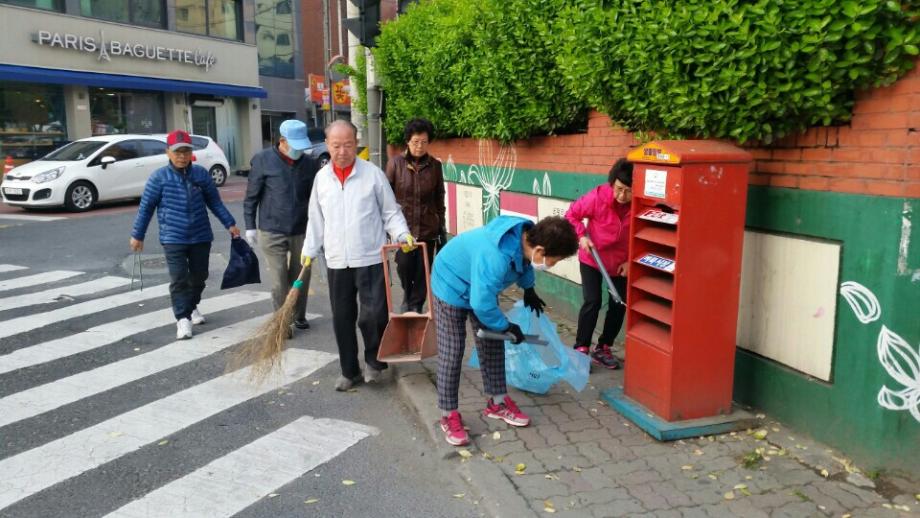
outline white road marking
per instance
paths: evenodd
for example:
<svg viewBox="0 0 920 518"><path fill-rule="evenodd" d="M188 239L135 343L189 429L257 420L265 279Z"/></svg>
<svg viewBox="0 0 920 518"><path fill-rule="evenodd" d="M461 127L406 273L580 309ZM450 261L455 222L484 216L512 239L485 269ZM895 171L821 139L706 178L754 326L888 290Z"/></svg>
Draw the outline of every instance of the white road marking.
<svg viewBox="0 0 920 518"><path fill-rule="evenodd" d="M141 290L137 290L88 301L47 312L12 319L0 323L0 339L36 329L48 325L75 318L80 317L130 304L168 295L168 283ZM0 361L0 372L4 371L4 365Z"/></svg>
<svg viewBox="0 0 920 518"><path fill-rule="evenodd" d="M0 427L44 413L79 400L140 379L179 365L202 358L244 341L251 336L265 320L265 315L238 323L231 324L196 336L191 340L180 340L146 353L25 390L0 399Z"/></svg>
<svg viewBox="0 0 920 518"><path fill-rule="evenodd" d="M84 274L83 272L71 271L51 271L42 273L0 281L0 291L5 291L33 286L43 284L53 283L57 281L66 279Z"/></svg>
<svg viewBox="0 0 920 518"><path fill-rule="evenodd" d="M119 341L127 337L167 325L175 325L172 309L165 309L100 325L81 332L54 340L16 350L6 355L0 357L0 374L18 369L48 362L108 345ZM201 306L203 311L218 311L243 305L270 298L270 293L241 291L203 300ZM207 329L207 323L204 328L197 326L196 330ZM0 331L6 324L0 322Z"/></svg>
<svg viewBox="0 0 920 518"><path fill-rule="evenodd" d="M62 438L0 461L0 509L63 481L95 468L237 405L305 377L336 359L336 355L318 351L298 349L288 349L283 353L282 364L283 371L259 385L247 384L250 368L230 373L174 394Z"/></svg>
<svg viewBox="0 0 920 518"><path fill-rule="evenodd" d="M56 302L63 295L73 297L87 295L120 287L130 283L130 278L107 276L98 279L78 284L53 288L40 292L32 293L0 299L0 311Z"/></svg>
<svg viewBox="0 0 920 518"><path fill-rule="evenodd" d="M301 417L295 421L175 481L163 486L111 513L105 518L135 518L168 517L172 518L229 517L252 505L275 489L284 485L334 458L366 437L380 433L377 429L356 423L323 418Z"/></svg>
<svg viewBox="0 0 920 518"><path fill-rule="evenodd" d="M23 270L29 267L7 264L0 264L0 273Z"/></svg>
<svg viewBox="0 0 920 518"><path fill-rule="evenodd" d="M17 220L26 221L43 222L47 222L68 219L63 216L46 216L11 214L0 214L0 219Z"/></svg>

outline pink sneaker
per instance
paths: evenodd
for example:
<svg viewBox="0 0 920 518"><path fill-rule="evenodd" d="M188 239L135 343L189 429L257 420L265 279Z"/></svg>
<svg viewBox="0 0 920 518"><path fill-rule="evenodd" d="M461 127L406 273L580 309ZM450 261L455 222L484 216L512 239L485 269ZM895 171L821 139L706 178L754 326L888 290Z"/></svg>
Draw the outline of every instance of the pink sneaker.
<svg viewBox="0 0 920 518"><path fill-rule="evenodd" d="M530 422L530 418L520 410L512 399L506 395L502 404L497 406L491 398L490 398L486 407L483 412L486 417L503 420L510 425L518 427L526 427Z"/></svg>
<svg viewBox="0 0 920 518"><path fill-rule="evenodd" d="M586 346L577 346L573 348L577 351L581 353L587 355L589 354L589 348Z"/></svg>
<svg viewBox="0 0 920 518"><path fill-rule="evenodd" d="M463 425L460 413L456 409L446 417L442 417L440 421L440 426L445 435L445 441L454 446L462 446L470 444L469 437Z"/></svg>

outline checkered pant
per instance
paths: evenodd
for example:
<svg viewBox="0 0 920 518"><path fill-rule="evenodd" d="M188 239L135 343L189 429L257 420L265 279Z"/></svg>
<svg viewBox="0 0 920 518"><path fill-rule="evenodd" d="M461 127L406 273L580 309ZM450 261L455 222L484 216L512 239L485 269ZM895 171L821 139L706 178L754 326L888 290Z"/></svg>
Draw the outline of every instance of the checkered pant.
<svg viewBox="0 0 920 518"><path fill-rule="evenodd" d="M458 396L461 370L466 341L466 322L468 318L474 331L474 340L477 347L485 394L498 395L507 393L505 367L504 342L497 340L484 340L475 337L475 333L482 325L471 310L455 307L432 295L435 309L438 345L438 364L437 379L438 401L439 408L445 411L451 411L458 408Z"/></svg>

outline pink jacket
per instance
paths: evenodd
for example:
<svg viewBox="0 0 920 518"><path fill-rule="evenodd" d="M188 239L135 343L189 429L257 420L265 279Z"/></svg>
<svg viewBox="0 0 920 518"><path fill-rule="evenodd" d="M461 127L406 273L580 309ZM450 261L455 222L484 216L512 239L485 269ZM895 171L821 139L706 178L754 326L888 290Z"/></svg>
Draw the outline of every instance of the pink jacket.
<svg viewBox="0 0 920 518"><path fill-rule="evenodd" d="M613 188L607 183L600 185L572 203L565 216L575 229L579 238L587 234L594 244L607 271L611 277L616 276L617 268L628 259L628 245L631 204L621 204L616 201ZM579 248L578 256L581 263L598 268L590 252ZM587 227L582 221L587 219Z"/></svg>

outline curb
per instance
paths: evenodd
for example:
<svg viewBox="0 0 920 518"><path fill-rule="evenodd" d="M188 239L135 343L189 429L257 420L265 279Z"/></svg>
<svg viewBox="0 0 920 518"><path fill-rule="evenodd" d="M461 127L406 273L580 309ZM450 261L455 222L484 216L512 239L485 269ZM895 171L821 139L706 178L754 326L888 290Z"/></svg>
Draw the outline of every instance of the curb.
<svg viewBox="0 0 920 518"><path fill-rule="evenodd" d="M494 518L538 517L499 467L478 457L476 443L472 443L467 449L474 453L474 457L457 465L457 470L472 489L481 497L480 506ZM391 364L400 394L412 409L418 421L427 431L431 442L437 455L444 460L452 461L459 458L458 450L445 442L436 423L440 420L435 387L430 378L427 370L419 363L404 363L397 365Z"/></svg>

